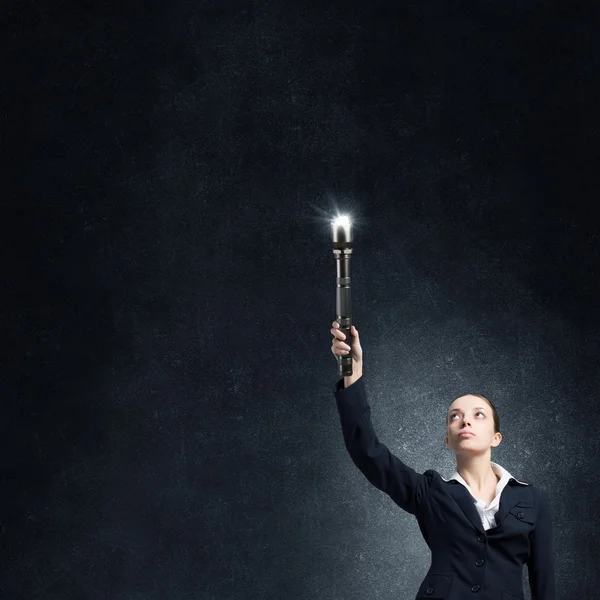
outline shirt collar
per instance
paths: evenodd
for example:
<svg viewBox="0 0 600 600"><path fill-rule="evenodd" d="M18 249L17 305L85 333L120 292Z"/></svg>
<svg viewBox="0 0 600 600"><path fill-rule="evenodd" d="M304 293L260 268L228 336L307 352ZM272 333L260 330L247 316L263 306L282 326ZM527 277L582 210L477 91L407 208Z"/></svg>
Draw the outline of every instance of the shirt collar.
<svg viewBox="0 0 600 600"><path fill-rule="evenodd" d="M491 461L491 465L492 469L500 478L498 485L506 485L511 479L522 485L531 485L529 484L518 480L512 476L510 472L509 472L497 463ZM455 480L467 485L465 481L456 469L448 479L441 477L445 481Z"/></svg>

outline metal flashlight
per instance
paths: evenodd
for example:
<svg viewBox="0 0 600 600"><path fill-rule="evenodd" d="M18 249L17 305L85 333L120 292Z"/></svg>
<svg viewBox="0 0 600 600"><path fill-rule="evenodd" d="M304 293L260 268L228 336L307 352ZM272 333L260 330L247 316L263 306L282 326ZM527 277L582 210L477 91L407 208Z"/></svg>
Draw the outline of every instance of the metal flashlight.
<svg viewBox="0 0 600 600"><path fill-rule="evenodd" d="M332 223L333 243L333 252L336 263L336 319L340 326L340 331L346 335L344 342L351 347L352 343L351 328L350 262L352 251L350 244L352 240L351 225L348 217L337 217ZM347 356L338 356L339 375L345 377L353 374L352 362L352 348Z"/></svg>

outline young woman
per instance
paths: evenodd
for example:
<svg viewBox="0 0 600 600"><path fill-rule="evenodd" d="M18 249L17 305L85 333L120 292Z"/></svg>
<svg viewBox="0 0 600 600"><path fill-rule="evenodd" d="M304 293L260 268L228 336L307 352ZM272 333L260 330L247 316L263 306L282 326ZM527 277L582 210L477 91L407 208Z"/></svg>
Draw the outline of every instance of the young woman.
<svg viewBox="0 0 600 600"><path fill-rule="evenodd" d="M448 480L434 470L418 473L404 463L379 441L372 425L363 374L362 352L358 331L352 326L352 346L347 345L336 320L332 325L332 351L335 356L346 355L352 350L353 375L337 382L334 391L345 444L352 460L372 485L389 495L398 506L416 517L422 534L432 554L431 566L418 590L416 599L431 598L453 600L523 600L522 571L524 563L528 566L529 580L533 600L555 600L555 586L552 527L548 495L543 489L516 479L505 469L491 460L491 448L498 446L501 440L498 414L490 401L478 394L468 394L455 399L448 410L446 444L456 455L456 470Z"/></svg>

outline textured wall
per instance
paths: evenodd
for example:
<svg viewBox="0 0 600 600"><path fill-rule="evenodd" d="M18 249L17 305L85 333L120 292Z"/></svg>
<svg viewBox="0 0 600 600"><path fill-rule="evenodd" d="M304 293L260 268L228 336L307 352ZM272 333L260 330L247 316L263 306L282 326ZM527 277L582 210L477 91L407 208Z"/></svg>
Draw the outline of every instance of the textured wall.
<svg viewBox="0 0 600 600"><path fill-rule="evenodd" d="M446 409L455 397L472 391L486 394L498 407L504 439L491 457L519 478L549 490L554 524L558 599L598 598L599 403L597 163L591 153L598 142L596 14L553 4L367 2L327 7L290 2L175 2L169 3L5 3L2 12L5 71L2 110L6 255L17 273L4 275L5 332L0 377L2 404L1 597L11 600L305 600L412 599L429 565L429 552L413 519L367 482L345 452L333 394L337 373L328 331L335 316L335 275L329 221L338 212L354 217L353 312L365 354L365 378L377 434L402 460L420 472L433 468L448 477L455 461L444 443Z"/></svg>

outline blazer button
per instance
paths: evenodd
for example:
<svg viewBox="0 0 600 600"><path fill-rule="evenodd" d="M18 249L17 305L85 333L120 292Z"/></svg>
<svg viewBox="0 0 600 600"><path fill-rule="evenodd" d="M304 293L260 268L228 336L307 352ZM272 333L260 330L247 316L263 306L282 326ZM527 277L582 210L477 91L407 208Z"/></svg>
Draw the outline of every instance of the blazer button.
<svg viewBox="0 0 600 600"><path fill-rule="evenodd" d="M433 593L434 592L434 588L428 588L426 591L427 594L429 595Z"/></svg>
<svg viewBox="0 0 600 600"><path fill-rule="evenodd" d="M475 563L476 567L477 565L478 567L483 565L484 561L483 559L478 559Z"/></svg>
<svg viewBox="0 0 600 600"><path fill-rule="evenodd" d="M479 535L477 538L478 541L480 542L484 542L485 540L485 536L483 535Z"/></svg>
<svg viewBox="0 0 600 600"><path fill-rule="evenodd" d="M480 585L474 585L471 587L471 591L474 592L475 592L479 591L480 587Z"/></svg>
<svg viewBox="0 0 600 600"><path fill-rule="evenodd" d="M522 512L520 512L517 514L518 518L523 519L524 517L524 513Z"/></svg>

